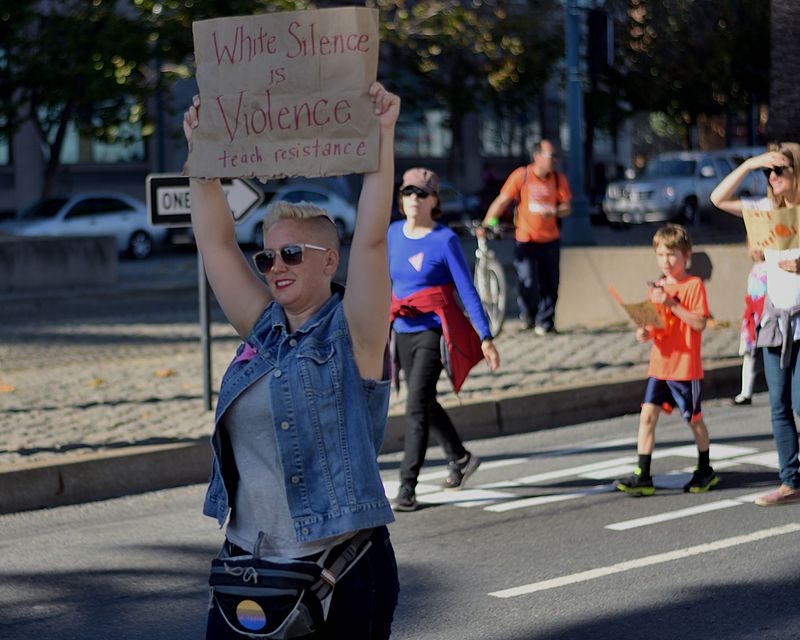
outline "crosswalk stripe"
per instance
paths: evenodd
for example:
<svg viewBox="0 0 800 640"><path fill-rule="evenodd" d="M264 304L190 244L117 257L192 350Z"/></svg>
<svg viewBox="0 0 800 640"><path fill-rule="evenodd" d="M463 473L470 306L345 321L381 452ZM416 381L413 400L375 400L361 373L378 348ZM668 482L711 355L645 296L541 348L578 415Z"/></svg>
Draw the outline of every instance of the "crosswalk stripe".
<svg viewBox="0 0 800 640"><path fill-rule="evenodd" d="M741 506L745 503L735 500L725 499L691 507L621 522L606 525L606 529L621 531L641 527L709 512L734 507Z"/></svg>
<svg viewBox="0 0 800 640"><path fill-rule="evenodd" d="M612 492L615 488L611 485L604 485L599 487L595 487L583 491L570 493L539 496L510 501L487 507L484 510L498 513L533 506L569 500L595 494Z"/></svg>
<svg viewBox="0 0 800 640"><path fill-rule="evenodd" d="M510 598L578 583L654 565L670 562L725 549L783 535L800 532L800 523L791 523L786 525L758 531L752 533L649 556L551 579L488 593L489 596L500 598Z"/></svg>

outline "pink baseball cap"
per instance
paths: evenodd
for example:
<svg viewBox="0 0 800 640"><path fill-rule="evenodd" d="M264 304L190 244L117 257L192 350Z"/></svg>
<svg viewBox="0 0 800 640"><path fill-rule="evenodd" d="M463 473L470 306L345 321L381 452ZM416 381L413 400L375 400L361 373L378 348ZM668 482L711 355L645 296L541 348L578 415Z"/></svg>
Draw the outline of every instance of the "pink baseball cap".
<svg viewBox="0 0 800 640"><path fill-rule="evenodd" d="M420 188L428 193L433 194L438 198L440 181L438 175L434 172L428 169L422 168L413 168L408 170L404 173L400 188L401 190L409 186L414 186Z"/></svg>

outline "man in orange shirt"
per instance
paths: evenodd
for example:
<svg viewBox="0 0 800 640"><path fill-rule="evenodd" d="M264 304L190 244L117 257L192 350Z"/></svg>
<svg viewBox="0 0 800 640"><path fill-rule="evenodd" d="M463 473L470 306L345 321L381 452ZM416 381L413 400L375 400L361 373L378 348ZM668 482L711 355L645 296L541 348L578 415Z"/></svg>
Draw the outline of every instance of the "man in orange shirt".
<svg viewBox="0 0 800 640"><path fill-rule="evenodd" d="M646 326L637 328L636 339L642 343L652 340L647 385L640 415L637 443L638 467L630 477L616 481L615 487L632 496L649 496L655 493L650 468L655 442L655 431L660 412L670 413L676 406L692 431L698 448L698 464L691 479L684 487L685 492L698 493L707 491L718 483L718 478L709 462L709 433L703 420L701 405L703 371L701 357L701 339L709 314L705 288L701 279L686 273L686 266L691 254L691 243L685 228L675 224L667 224L656 232L653 241L657 261L663 277L655 283L648 283L650 301L655 305L661 320L661 327Z"/></svg>
<svg viewBox="0 0 800 640"><path fill-rule="evenodd" d="M527 329L533 327L536 334L541 336L555 332L554 318L559 284L560 234L557 220L570 214L571 191L566 176L554 170L554 162L557 157L552 143L546 139L534 144L532 155L532 164L515 169L507 179L498 196L491 204L484 219L484 225L495 224L515 200L518 204L516 222L514 263L518 282L518 305L521 317Z"/></svg>

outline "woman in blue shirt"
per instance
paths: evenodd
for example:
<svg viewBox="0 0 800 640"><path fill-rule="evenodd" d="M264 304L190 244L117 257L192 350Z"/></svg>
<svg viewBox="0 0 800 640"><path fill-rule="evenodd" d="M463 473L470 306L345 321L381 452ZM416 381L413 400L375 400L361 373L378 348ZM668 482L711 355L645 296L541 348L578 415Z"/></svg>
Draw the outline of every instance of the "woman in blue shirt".
<svg viewBox="0 0 800 640"><path fill-rule="evenodd" d="M439 177L429 169L416 168L405 171L400 190L400 208L406 219L392 224L388 231L390 276L392 280L393 308L404 311L394 315L392 327L395 352L408 387L404 457L400 471L400 489L391 506L397 511L412 511L417 509L415 490L420 469L423 465L430 431L437 437L447 456L449 473L444 484L445 490L460 490L479 464L479 459L465 449L449 417L436 399L436 385L443 367L442 354L460 355L465 350L451 348L454 343L474 341L478 358L484 357L492 372L499 366L499 355L493 342L488 320L474 285L457 236L435 220L440 214ZM447 318L458 320L463 317L452 296L453 288L457 291L477 332L468 326L464 329ZM443 333L448 345L442 350ZM464 369L475 364L474 358ZM445 304L434 302L446 300Z"/></svg>

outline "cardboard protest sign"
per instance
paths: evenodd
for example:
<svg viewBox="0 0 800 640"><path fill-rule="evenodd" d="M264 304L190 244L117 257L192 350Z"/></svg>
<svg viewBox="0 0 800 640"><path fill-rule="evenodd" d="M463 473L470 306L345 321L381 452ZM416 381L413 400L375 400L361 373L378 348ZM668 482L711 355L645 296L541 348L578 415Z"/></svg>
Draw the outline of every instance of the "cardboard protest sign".
<svg viewBox="0 0 800 640"><path fill-rule="evenodd" d="M663 321L655 306L650 300L646 300L636 303L625 303L617 291L613 286L609 285L608 289L613 298L620 304L633 322L640 327L650 326L658 328L663 328Z"/></svg>
<svg viewBox="0 0 800 640"><path fill-rule="evenodd" d="M800 229L800 207L796 207L776 209L765 211L743 208L743 215L750 247L756 249L768 249L781 250L800 247L800 240L798 240L798 229Z"/></svg>
<svg viewBox="0 0 800 640"><path fill-rule="evenodd" d="M193 23L197 79L201 100L200 126L193 133L187 168L191 177L251 177L318 176L377 171L380 130L367 89L376 78L379 46L377 9L349 7L341 8L277 13L206 20Z"/></svg>

